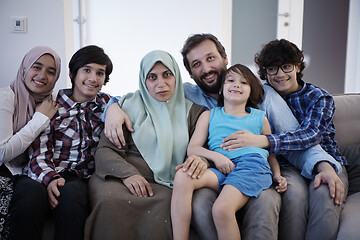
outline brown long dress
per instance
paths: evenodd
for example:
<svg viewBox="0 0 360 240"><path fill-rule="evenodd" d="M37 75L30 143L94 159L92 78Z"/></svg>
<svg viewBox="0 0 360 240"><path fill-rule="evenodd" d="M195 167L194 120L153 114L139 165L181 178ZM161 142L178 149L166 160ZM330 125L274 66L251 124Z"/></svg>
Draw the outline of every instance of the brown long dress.
<svg viewBox="0 0 360 240"><path fill-rule="evenodd" d="M122 239L126 240L135 239L152 239L157 240L168 239L172 239L172 235L170 211L170 205L172 190L165 186L155 182L152 171L140 154L132 139L131 134L127 129L123 128L127 145L123 148L119 149L109 141L103 133L95 154L96 172L90 179L89 184L89 194L92 211L86 222L85 231L85 239L107 240ZM123 183L121 179L126 178L136 174L142 175L150 184L154 192L154 197L140 197L132 195ZM188 117L188 121L189 137L193 133L197 119L205 109L194 104L191 108Z"/></svg>

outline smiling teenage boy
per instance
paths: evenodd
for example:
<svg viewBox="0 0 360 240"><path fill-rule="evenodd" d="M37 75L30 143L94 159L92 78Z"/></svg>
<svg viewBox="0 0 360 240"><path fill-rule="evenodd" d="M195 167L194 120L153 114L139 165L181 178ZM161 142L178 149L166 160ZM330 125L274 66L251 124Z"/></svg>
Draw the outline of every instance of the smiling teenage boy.
<svg viewBox="0 0 360 240"><path fill-rule="evenodd" d="M321 147L342 166L347 164L346 159L341 155L335 139L335 128L333 122L335 104L331 95L323 89L303 81L304 57L303 52L294 44L284 39L272 41L265 45L255 57L255 61L258 66L260 78L264 80L279 93L289 106L300 125L296 130L267 135L264 140L268 142L267 147L274 153L294 152L304 150L320 142ZM343 202L347 194L348 183L346 170L343 166L341 173L333 162L322 159L314 155L311 162L307 159L302 168L311 168L314 175L307 177L301 176L301 170L289 165L282 167L281 171L288 181L288 191L283 194L280 214L279 239L336 239L339 221L339 217Z"/></svg>
<svg viewBox="0 0 360 240"><path fill-rule="evenodd" d="M109 76L112 71L112 63L110 59L101 48L93 45L82 48L74 54L69 63L69 69L72 88L60 90L57 97L57 101L60 106L58 112L51 121L49 126L34 142L29 150L30 159L26 176L21 177L18 190L15 194L10 230L11 239L41 239L44 220L50 211L55 217L55 239L83 239L84 224L89 211L88 200L87 180L94 171L94 162L93 153L99 141L99 137L103 127L100 117L106 104L111 96L100 92L101 88L109 81Z"/></svg>

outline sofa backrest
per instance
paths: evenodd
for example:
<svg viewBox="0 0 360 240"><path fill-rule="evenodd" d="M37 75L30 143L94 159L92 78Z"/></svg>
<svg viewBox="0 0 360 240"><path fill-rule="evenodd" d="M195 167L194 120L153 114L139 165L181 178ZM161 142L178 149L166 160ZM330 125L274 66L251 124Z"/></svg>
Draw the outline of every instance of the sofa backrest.
<svg viewBox="0 0 360 240"><path fill-rule="evenodd" d="M360 94L353 93L355 94L338 94L333 96L336 106L335 114L334 119L334 123L336 131L335 139L337 140L340 148L350 145L355 144L360 144Z"/></svg>

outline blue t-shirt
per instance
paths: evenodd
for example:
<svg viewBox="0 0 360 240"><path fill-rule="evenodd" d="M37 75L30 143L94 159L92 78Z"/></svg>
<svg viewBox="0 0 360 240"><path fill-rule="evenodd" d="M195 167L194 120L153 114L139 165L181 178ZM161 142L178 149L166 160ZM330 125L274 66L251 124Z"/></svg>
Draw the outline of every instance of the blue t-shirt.
<svg viewBox="0 0 360 240"><path fill-rule="evenodd" d="M250 113L242 118L225 113L224 108L222 107L217 107L211 110L209 122L209 130L208 145L210 150L218 152L222 154L231 159L250 153L257 153L267 159L269 155L268 151L264 149L256 147L248 147L242 148L232 151L223 150L220 146L224 138L235 132L239 130L246 130L254 134L259 135L262 133L263 128L263 124L265 112L257 109L251 108L245 108Z"/></svg>

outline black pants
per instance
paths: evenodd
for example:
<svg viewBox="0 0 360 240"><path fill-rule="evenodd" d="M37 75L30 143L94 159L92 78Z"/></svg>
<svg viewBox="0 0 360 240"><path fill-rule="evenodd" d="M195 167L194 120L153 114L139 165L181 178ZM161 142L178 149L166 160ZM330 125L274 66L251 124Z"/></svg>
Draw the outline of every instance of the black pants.
<svg viewBox="0 0 360 240"><path fill-rule="evenodd" d="M11 200L13 195L14 183L13 185L14 179L14 177L8 169L3 163L0 167L0 209L1 207L0 216L0 239L5 240L3 239L8 239L9 235L9 225L10 217L9 213Z"/></svg>
<svg viewBox="0 0 360 240"><path fill-rule="evenodd" d="M66 181L64 187L59 187L60 195L57 199L59 203L55 210L51 211L48 201L47 189L41 184L26 176L20 176L15 182L15 186L11 211L10 226L10 239L18 240L19 239L29 239L38 240L42 238L42 234L44 222L48 214L53 214L55 219L55 239L75 239L82 240L84 236L84 225L89 212L88 199L88 188L87 183L78 178L75 174L66 172L61 174Z"/></svg>

